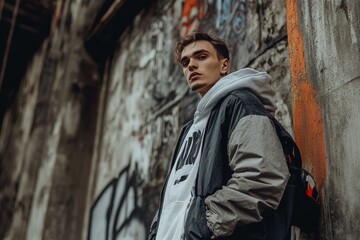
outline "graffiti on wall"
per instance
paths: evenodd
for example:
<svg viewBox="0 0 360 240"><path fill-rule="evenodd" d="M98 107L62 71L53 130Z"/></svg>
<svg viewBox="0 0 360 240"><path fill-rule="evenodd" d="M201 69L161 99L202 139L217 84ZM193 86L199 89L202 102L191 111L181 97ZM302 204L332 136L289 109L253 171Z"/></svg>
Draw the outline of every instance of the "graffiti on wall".
<svg viewBox="0 0 360 240"><path fill-rule="evenodd" d="M180 35L183 37L200 28L206 31L213 31L219 34L220 37L224 39L228 39L235 36L243 38L245 34L246 18L246 0L184 0L180 26L179 25ZM210 25L214 29L208 29Z"/></svg>
<svg viewBox="0 0 360 240"><path fill-rule="evenodd" d="M128 239L135 240L146 239L146 228L143 216L145 211L139 206L139 198L138 200L140 180L136 168L134 172L130 170L130 166L129 166L122 170L117 178L112 180L104 189L93 204L90 215L90 219L88 237L89 240L124 240Z"/></svg>
<svg viewBox="0 0 360 240"><path fill-rule="evenodd" d="M245 36L246 16L246 4L245 0L217 0L216 4L215 23L215 27L221 38L228 39L236 36L238 41L240 36L242 40Z"/></svg>
<svg viewBox="0 0 360 240"><path fill-rule="evenodd" d="M192 32L193 31L198 29L199 27L199 23L200 21L203 17L205 5L207 1L205 0L185 0L183 3L182 16L181 20L180 27L179 26L181 36L185 36Z"/></svg>

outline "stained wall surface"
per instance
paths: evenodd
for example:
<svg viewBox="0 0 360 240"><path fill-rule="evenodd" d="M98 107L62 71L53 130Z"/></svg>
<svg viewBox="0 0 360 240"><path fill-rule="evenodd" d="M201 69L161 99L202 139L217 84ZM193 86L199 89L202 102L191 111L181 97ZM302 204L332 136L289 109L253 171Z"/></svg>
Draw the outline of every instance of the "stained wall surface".
<svg viewBox="0 0 360 240"><path fill-rule="evenodd" d="M174 60L173 49L177 40L196 29L206 31L222 38L229 44L232 62L231 71L244 67L252 67L270 72L272 83L277 90L277 116L292 133L291 89L285 18L285 1L193 0L154 1L150 7L143 10L121 36L104 64L96 63L85 51L84 44L95 17L106 1L75 1L59 0L53 18L50 34L33 57L23 78L15 101L4 115L0 137L1 175L0 179L1 195L1 211L0 238L7 239L118 239L145 239L151 221L158 207L159 194L168 169L173 148L182 125L191 119L199 98L196 94L189 92L180 68Z"/></svg>
<svg viewBox="0 0 360 240"><path fill-rule="evenodd" d="M172 151L182 125L191 119L199 97L188 90L186 82L174 58L173 49L177 40L196 29L208 32L223 38L229 44L231 55L231 71L245 67L268 71L272 78L272 84L277 90L277 117L295 137L301 149L306 167L315 177L321 189L322 211L320 233L321 239L358 239L359 190L356 181L360 169L357 163L359 141L358 137L360 60L359 47L360 30L359 3L347 0L311 1L279 0L157 0L142 11L120 36L114 49L108 54L105 64L96 63L84 49L84 43L96 15L105 1L59 0L49 36L30 62L15 101L5 114L0 135L0 191L1 211L0 238L9 239L125 239L145 239L151 220L157 210L160 190L169 167Z"/></svg>
<svg viewBox="0 0 360 240"><path fill-rule="evenodd" d="M21 81L20 87L15 101L10 105L4 116L0 137L0 221L0 239L16 240L21 239L82 239L84 220L87 212L85 202L90 176L90 165L93 149L96 124L94 118L97 114L100 80L96 63L89 56L83 46L84 39L92 23L92 14L100 8L102 1L64 1L56 1L56 8L51 24L50 35L46 38L36 53L27 64L27 70ZM7 2L4 7L9 7Z"/></svg>
<svg viewBox="0 0 360 240"><path fill-rule="evenodd" d="M293 89L294 106L294 127L295 135L301 145L304 158L308 168L312 170L322 188L322 215L320 231L322 239L358 239L360 235L358 228L359 220L359 187L357 183L360 167L358 158L359 154L359 130L358 126L360 117L359 97L360 69L360 5L358 1L335 0L331 1L287 1L288 23L288 32ZM310 140L309 136L313 136Z"/></svg>

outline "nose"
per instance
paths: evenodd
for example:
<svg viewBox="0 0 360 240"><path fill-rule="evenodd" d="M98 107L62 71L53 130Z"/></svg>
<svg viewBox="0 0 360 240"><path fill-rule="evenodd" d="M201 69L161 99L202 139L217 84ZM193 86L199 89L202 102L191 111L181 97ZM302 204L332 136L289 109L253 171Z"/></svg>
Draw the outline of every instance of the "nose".
<svg viewBox="0 0 360 240"><path fill-rule="evenodd" d="M192 71L195 69L197 69L197 63L195 59L191 58L190 58L188 66L189 70Z"/></svg>

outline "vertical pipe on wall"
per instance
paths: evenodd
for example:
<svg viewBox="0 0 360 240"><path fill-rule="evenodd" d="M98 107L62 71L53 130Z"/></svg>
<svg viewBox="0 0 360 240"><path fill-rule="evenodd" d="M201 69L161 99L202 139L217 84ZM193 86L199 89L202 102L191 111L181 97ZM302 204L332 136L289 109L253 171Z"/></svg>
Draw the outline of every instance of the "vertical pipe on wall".
<svg viewBox="0 0 360 240"><path fill-rule="evenodd" d="M294 135L301 151L304 165L314 176L320 189L323 185L326 173L326 156L325 149L324 128L316 89L314 88L309 75L307 71L304 45L299 18L299 4L303 4L295 0L286 0L287 24L288 37L290 60L291 81L293 94L293 107Z"/></svg>

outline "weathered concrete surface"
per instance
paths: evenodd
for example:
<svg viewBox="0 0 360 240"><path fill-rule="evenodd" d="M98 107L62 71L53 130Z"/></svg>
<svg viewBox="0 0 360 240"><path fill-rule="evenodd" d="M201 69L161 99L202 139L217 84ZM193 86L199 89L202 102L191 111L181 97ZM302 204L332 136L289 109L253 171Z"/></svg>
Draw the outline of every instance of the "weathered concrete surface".
<svg viewBox="0 0 360 240"><path fill-rule="evenodd" d="M263 53L260 57L256 58L250 66L255 69L266 71L268 72L272 79L271 83L277 91L275 100L278 108L275 113L276 117L293 137L292 116L292 97L290 77L289 57L288 50L288 45L286 40L282 40Z"/></svg>
<svg viewBox="0 0 360 240"><path fill-rule="evenodd" d="M7 203L5 211L1 213L2 224L0 232L5 239L86 239L87 235L97 240L114 238L123 239L145 239L150 222L158 207L159 193L168 169L172 152L181 126L192 118L198 99L197 95L188 91L186 82L173 56L173 49L176 41L187 32L196 29L208 31L223 38L229 43L233 70L243 67L252 67L269 72L273 78L272 83L277 90L278 117L291 132L292 126L291 90L285 19L285 1L255 0L191 0L155 1L151 8L140 13L120 38L116 47L104 66L97 66L87 55L82 44L102 1L59 1L50 36L36 55L25 76L16 102L5 118L0 138L0 151L2 172L0 182L2 203Z"/></svg>
<svg viewBox="0 0 360 240"><path fill-rule="evenodd" d="M355 81L351 81L331 93L323 97L324 105L323 112L327 112L324 118L326 129L326 138L328 149L327 176L323 193L322 239L360 239L360 233L357 226L360 224L360 204L359 199L360 191L360 187L357 183L359 176L360 169L358 161L360 141L359 137L360 131L358 125L360 109L359 103L360 85L360 80Z"/></svg>
<svg viewBox="0 0 360 240"><path fill-rule="evenodd" d="M181 77L179 69L174 69L173 44L173 30L179 15L179 8L175 8L170 1L162 5L156 5L148 13L139 15L135 20L133 27L129 28L119 40L119 48L115 50L113 61L109 64L106 90L101 128L99 140L98 164L95 168L92 202L96 199L91 218L92 222L90 226L103 226L95 229L90 228L91 239L109 239L115 236L119 238L126 236L130 239L145 239L150 222L156 209L160 190L167 170L170 163L171 153L180 127L179 118L180 107L179 103L187 91L186 83ZM122 191L125 201L112 204L112 200L120 199L115 195L106 194L104 191ZM118 233L112 233L106 238L104 233L107 227L120 229ZM111 220L107 220L103 209L111 206L112 211L108 212ZM116 187L105 187L116 177ZM139 238L135 237L132 229L137 226ZM116 223L115 219L117 212L122 216ZM135 176L137 182L133 181L131 176Z"/></svg>
<svg viewBox="0 0 360 240"><path fill-rule="evenodd" d="M20 206L14 205L19 194L18 190L21 178L26 178L30 182L29 178L35 178L35 176L29 176L31 172L27 171L29 163L25 159L30 150L26 151L24 148L30 141L31 124L29 124L29 119L34 119L34 111L38 92L38 88L42 65L44 60L44 56L41 50L33 59L32 64L30 65L18 94L21 97L13 110L6 113L3 124L0 141L1 161L1 210L1 232L0 237L4 238L5 234L10 227L14 212L18 211ZM27 208L23 204L21 208Z"/></svg>
<svg viewBox="0 0 360 240"><path fill-rule="evenodd" d="M358 229L359 221L359 188L356 182L358 178L360 169L358 162L359 150L359 133L358 122L360 118L359 104L360 64L360 23L359 19L360 5L358 1L335 0L331 1L287 1L289 42L290 52L291 71L297 85L293 88L307 85L307 91L294 91L294 99L304 95L310 97L300 105L295 102L294 108L294 123L295 137L298 132L303 140L302 149L309 166L322 186L322 216L320 232L321 239L359 239L360 233ZM295 124L297 118L304 120L304 114L309 115L302 125ZM303 46L303 54L301 51L299 46ZM321 136L315 134L321 130ZM317 111L312 111L315 105ZM299 114L295 114L298 109ZM319 155L321 151L325 153Z"/></svg>
<svg viewBox="0 0 360 240"><path fill-rule="evenodd" d="M120 38L112 56L108 56L102 77L97 66L87 55L82 46L87 31L103 1L59 0L50 35L33 59L22 82L17 100L5 115L0 138L0 154L1 160L0 189L1 212L0 239L85 239L88 234L97 240L115 237L123 239L144 239L151 220L158 206L159 193L170 162L171 154L182 124L191 119L198 99L196 94L188 92L185 80L173 57L173 48L176 40L195 29L205 30L224 38L231 48L232 71L242 67L252 67L270 72L272 83L278 91L277 100L278 110L276 114L290 132L294 126L294 135L301 148L306 168L311 171L322 188L322 215L320 233L322 239L359 239L359 188L356 183L360 170L358 162L359 130L360 49L360 5L359 1L339 0L320 1L268 0L158 0L146 11L141 12Z"/></svg>
<svg viewBox="0 0 360 240"><path fill-rule="evenodd" d="M53 19L52 32L30 64L22 82L16 101L6 115L0 138L1 146L0 150L1 162L1 219L0 234L2 239L81 239L81 231L86 214L83 196L86 195L89 176L89 161L92 155L93 136L95 132L95 121L91 121L91 116L96 115L97 107L97 83L99 79L96 64L88 57L82 45L85 34L91 23L92 12L97 10L102 2L96 1L89 2L77 1L58 1L56 12Z"/></svg>

